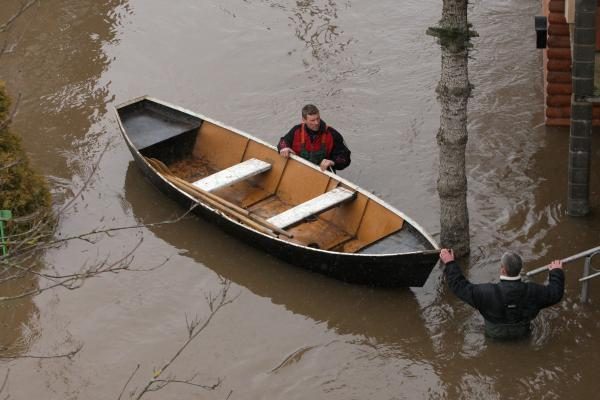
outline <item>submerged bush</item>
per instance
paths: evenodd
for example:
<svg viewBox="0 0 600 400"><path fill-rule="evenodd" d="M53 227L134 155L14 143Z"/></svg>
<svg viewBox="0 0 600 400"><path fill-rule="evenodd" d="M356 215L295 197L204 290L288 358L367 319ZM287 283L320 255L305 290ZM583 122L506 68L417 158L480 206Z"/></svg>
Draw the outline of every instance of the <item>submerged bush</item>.
<svg viewBox="0 0 600 400"><path fill-rule="evenodd" d="M23 151L21 139L11 132L6 122L10 115L11 100L6 92L4 83L0 80L0 209L12 211L14 221L6 223L5 235L12 235L29 230L35 224L49 217L50 213L51 198L46 180L32 169L27 154ZM38 217L26 218L30 216ZM25 222L15 222L20 220Z"/></svg>

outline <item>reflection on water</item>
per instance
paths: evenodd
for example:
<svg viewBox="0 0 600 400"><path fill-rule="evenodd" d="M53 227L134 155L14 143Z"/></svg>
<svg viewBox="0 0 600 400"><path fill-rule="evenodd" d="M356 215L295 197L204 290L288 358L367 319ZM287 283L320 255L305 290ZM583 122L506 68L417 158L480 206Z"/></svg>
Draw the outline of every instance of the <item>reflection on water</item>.
<svg viewBox="0 0 600 400"><path fill-rule="evenodd" d="M117 44L117 34L121 19L131 11L126 0L113 0L101 2L76 2L59 0L41 2L32 8L16 22L11 35L19 38L14 50L2 59L2 76L7 82L12 93L20 93L24 96L19 112L26 115L35 115L35 118L22 118L15 121L14 128L28 139L28 150L48 161L45 170L46 174L64 177L67 163L73 163L73 153L84 151L83 158L94 157L89 144L98 141L97 136L101 135L102 131L88 132L91 127L102 122L112 95L109 90L110 82L103 80L102 76L110 62L104 51L104 46ZM70 168L81 168L72 164Z"/></svg>
<svg viewBox="0 0 600 400"><path fill-rule="evenodd" d="M85 2L51 1L37 2L16 20L9 30L0 32L0 46L6 46L7 51L0 57L0 79L5 80L13 96L22 95L18 115L11 128L23 136L26 148L33 156L34 165L50 179L55 200L58 204L77 190L72 177L90 166L89 159L98 140L94 135L86 137L91 126L101 120L106 111L107 98L111 96L107 85L101 82L101 77L109 62L103 51L103 46L116 43L116 26L123 13L128 13L126 1ZM36 296L0 304L0 360L7 363L0 366L11 370L11 358L29 353L46 356L68 352L73 349L69 332L61 331L44 339L39 320L41 316L36 303L41 296L46 303L52 295ZM1 296L10 296L52 285L52 281L37 282L35 274L15 282L1 282ZM0 8L0 25L14 16L23 3L19 1L5 1ZM71 259L70 272L77 271L85 261L82 257ZM1 382L0 397L14 395L17 391L7 393L4 389L11 387L11 379L6 387ZM44 269L58 269L49 258L48 263L42 262ZM3 378L5 369L0 367ZM82 164L76 165L78 157Z"/></svg>
<svg viewBox="0 0 600 400"><path fill-rule="evenodd" d="M27 353L33 344L41 334L37 320L38 310L32 299L27 297L23 299L4 302L0 303L0 360L4 357L14 357ZM14 281L0 283L0 293L2 297L17 296L28 290L35 290L37 283L34 278L27 278Z"/></svg>
<svg viewBox="0 0 600 400"><path fill-rule="evenodd" d="M162 239L177 246L184 254L222 276L262 297L269 298L273 303L283 305L286 309L324 323L341 334L354 334L364 336L369 340L379 343L394 343L407 351L419 351L411 346L414 341L423 342L429 340L414 295L410 290L377 290L355 285L345 284L309 271L291 266L250 247L221 232L214 225L195 217L190 217L185 223L151 228L152 232ZM166 196L150 187L135 164L131 162L127 169L125 184L125 197L140 224L156 221L157 212L147 206L147 199L150 191L158 203L172 203ZM390 327L387 322L391 318L395 318L398 309L406 310L398 319L415 331L408 337L398 336L399 326ZM224 258L222 254L226 253L232 248L236 248L236 256Z"/></svg>
<svg viewBox="0 0 600 400"><path fill-rule="evenodd" d="M114 38L110 22L114 20L114 10L124 1L111 1L104 4L76 4L72 2L49 1L35 4L13 21L8 30L0 29L0 46L5 49L0 58L0 79L5 80L13 96L23 95L18 111L28 118L18 118L12 126L14 131L24 136L27 150L35 152L34 163L39 165L38 157L46 158L45 166L49 166L58 160L57 154L76 145L75 141L81 139L101 110L105 110L107 87L95 87L108 62L102 51L103 39L110 43ZM14 356L27 352L40 336L37 319L38 311L33 298L24 299L1 304L0 311L0 356ZM0 280L2 296L12 296L35 289L39 284L32 274L25 279L14 282ZM13 20L24 3L16 1L6 1L0 8L0 25ZM55 197L61 192L68 192L72 183L50 178L56 183L53 189ZM42 168L42 174L60 175L66 172L64 166L60 169ZM93 62L83 68L80 59L88 59ZM41 282L42 287L49 282Z"/></svg>
<svg viewBox="0 0 600 400"><path fill-rule="evenodd" d="M336 24L337 15L339 4L334 0L329 0L325 2L310 0L296 1L296 7L290 10L291 15L289 17L295 29L296 37L303 42L311 49L312 56L318 61L322 61L342 52L352 42L351 38L343 40L343 32ZM350 1L346 1L342 6L350 7Z"/></svg>
<svg viewBox="0 0 600 400"><path fill-rule="evenodd" d="M290 2L285 2L270 0L259 0L257 4L264 3L283 12L289 21L289 25L293 28L296 38L303 42L315 60L305 60L305 66L309 66L315 62L324 62L336 55L344 52L345 48L355 40L348 36L347 38L337 22L339 9L346 10L351 7L351 1L321 0L302 0ZM253 0L245 0L250 2Z"/></svg>
<svg viewBox="0 0 600 400"><path fill-rule="evenodd" d="M170 219L181 210L144 181L132 165L109 108L114 100L149 94L210 115L273 142L297 115L298 104L315 98L352 146L354 163L343 175L376 193L435 233L440 205L435 197L436 156L435 135L439 119L434 90L439 76L439 47L423 33L440 18L438 1L379 2L268 0L201 2L189 0L168 3L156 0L94 1L47 0L39 3L27 23L16 26L11 37L20 37L19 45L0 61L0 73L24 99L15 124L36 164L52 177L56 196L77 190L106 142L113 142L84 198L62 222L60 234L80 232L90 227L124 225ZM145 366L167 357L180 335L185 313L194 309L217 272L232 280L242 295L214 324L178 367L210 376L219 370L228 382L222 392L201 395L210 398L226 398L230 388L238 398L539 398L594 398L595 370L600 361L596 335L599 317L596 304L578 305L580 264L567 267L567 295L561 304L541 313L530 339L510 345L486 341L480 316L449 294L437 267L423 289L388 291L351 286L289 266L232 239L195 217L178 224L126 233L93 246L70 244L49 256L51 267L76 271L77 261L102 259L108 251L118 252L142 236L145 242L135 261L143 265L172 257L166 267L146 274L107 276L92 281L75 293L58 292L35 300L17 314L42 336L11 326L9 336L31 337L40 350L60 341L67 332L85 345L76 359L40 365L22 361L11 364L11 387L22 389L24 398L116 398L107 388L123 382L138 362ZM511 0L504 2L473 2L470 19L479 33L470 62L470 76L475 86L470 106L467 160L473 255L461 263L473 282L497 280L499 254L510 248L524 255L526 270L597 245L600 225L597 214L585 219L570 219L564 213L568 131L543 128L541 57L533 48L532 16L538 13L539 3ZM193 397L187 388L171 388L165 398ZM592 190L600 186L600 176L592 171ZM592 204L600 204L600 190L592 192ZM593 282L590 297L597 298L599 288Z"/></svg>

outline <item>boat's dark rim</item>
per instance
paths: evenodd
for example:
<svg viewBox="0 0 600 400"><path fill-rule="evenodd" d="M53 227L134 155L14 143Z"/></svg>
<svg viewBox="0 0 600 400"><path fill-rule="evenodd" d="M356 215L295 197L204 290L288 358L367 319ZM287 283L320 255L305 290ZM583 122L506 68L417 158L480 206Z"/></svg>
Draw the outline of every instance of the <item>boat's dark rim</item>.
<svg viewBox="0 0 600 400"><path fill-rule="evenodd" d="M119 127L130 149L134 149L140 159L166 183L179 192L187 197L193 202L198 203L202 206L220 215L230 221L246 229L250 230L268 238L279 241L287 245L291 245L304 249L324 253L357 257L390 257L402 255L423 254L438 252L440 248L434 239L417 223L413 219L384 201L380 198L338 175L332 173L328 171L321 171L318 167L296 155L290 155L293 159L304 164L306 166L317 170L341 182L351 188L361 193L396 214L402 217L404 221L408 223L434 247L430 250L423 250L411 252L366 254L362 253L348 253L319 249L283 240L279 238L265 234L239 222L225 214L220 212L183 191L164 178L154 167L144 160L143 156L131 141L122 123L118 110L129 105L145 100L153 102L176 110L222 127L268 147L276 151L275 146L245 132L203 115L164 101L148 96L141 96L120 104L114 107L115 113Z"/></svg>

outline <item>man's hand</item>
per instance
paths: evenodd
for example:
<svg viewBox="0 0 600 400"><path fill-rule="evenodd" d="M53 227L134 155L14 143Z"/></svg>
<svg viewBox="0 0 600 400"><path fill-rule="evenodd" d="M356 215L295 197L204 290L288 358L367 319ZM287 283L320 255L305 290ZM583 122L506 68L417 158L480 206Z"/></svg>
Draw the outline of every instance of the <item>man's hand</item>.
<svg viewBox="0 0 600 400"><path fill-rule="evenodd" d="M555 260L551 262L548 267L549 270L557 269L561 269L563 268L561 260Z"/></svg>
<svg viewBox="0 0 600 400"><path fill-rule="evenodd" d="M279 152L279 154L285 158L289 158L290 154L296 154L291 148L287 147L286 148L282 148Z"/></svg>
<svg viewBox="0 0 600 400"><path fill-rule="evenodd" d="M322 171L326 171L327 170L335 165L334 161L326 159L323 159L320 164L320 168Z"/></svg>
<svg viewBox="0 0 600 400"><path fill-rule="evenodd" d="M440 257L441 261L445 264L447 264L450 262L454 261L454 254L452 249L445 249L445 248L440 251Z"/></svg>

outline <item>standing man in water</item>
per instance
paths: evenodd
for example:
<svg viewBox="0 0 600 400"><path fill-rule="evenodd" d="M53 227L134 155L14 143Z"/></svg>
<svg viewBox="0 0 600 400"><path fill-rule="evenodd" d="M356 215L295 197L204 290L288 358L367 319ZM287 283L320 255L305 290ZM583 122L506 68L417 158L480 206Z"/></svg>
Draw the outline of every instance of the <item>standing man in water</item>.
<svg viewBox="0 0 600 400"><path fill-rule="evenodd" d="M350 156L351 152L347 147L341 134L333 128L325 123L320 117L320 113L317 107L311 104L307 104L301 109L302 123L293 127L285 136L280 139L277 147L280 155L287 158L291 154L296 154L305 159L317 165L324 171L329 169L336 170L341 170L347 167L351 161Z"/></svg>
<svg viewBox="0 0 600 400"><path fill-rule="evenodd" d="M530 322L534 319L541 309L558 303L562 298L564 290L564 274L561 260L554 260L549 266L549 281L547 285L541 285L531 282L525 283L520 280L520 273L522 266L522 259L518 254L511 252L504 253L501 259L500 268L500 283L473 284L465 278L459 266L455 261L453 251L449 249L441 249L440 258L445 265L444 273L450 289L456 296L478 310L485 320L485 332L486 336L497 339L515 339L528 336L530 332Z"/></svg>

